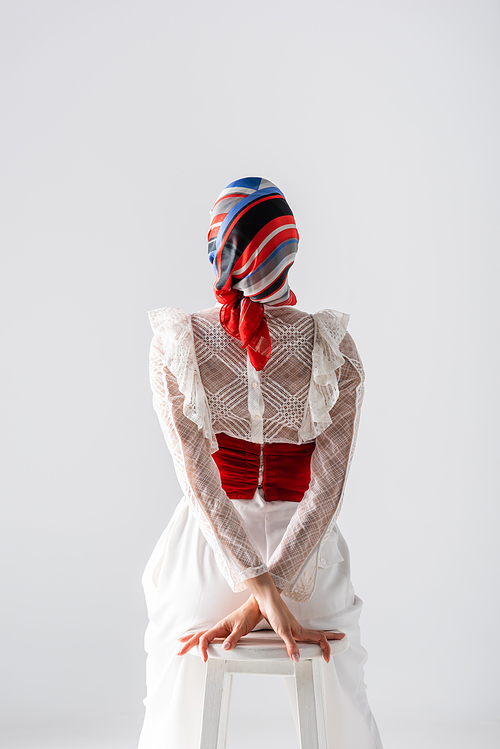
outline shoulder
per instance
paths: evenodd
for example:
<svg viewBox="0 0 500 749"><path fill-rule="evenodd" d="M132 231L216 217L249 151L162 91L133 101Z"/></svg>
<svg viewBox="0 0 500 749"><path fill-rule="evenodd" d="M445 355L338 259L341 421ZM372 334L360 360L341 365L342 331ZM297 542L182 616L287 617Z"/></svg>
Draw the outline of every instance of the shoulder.
<svg viewBox="0 0 500 749"><path fill-rule="evenodd" d="M182 309L174 307L162 307L148 312L149 320L154 333L151 345L150 356L160 354L164 356L164 360L173 372L176 368L175 362L181 359L186 360L192 360L194 347L190 315Z"/></svg>
<svg viewBox="0 0 500 749"><path fill-rule="evenodd" d="M343 354L349 358L353 357L359 359L357 348L354 340L351 334L347 329L351 317L349 313L342 312L332 309L325 309L318 312L314 315L318 327L322 333L331 338L337 343L340 350Z"/></svg>
<svg viewBox="0 0 500 749"><path fill-rule="evenodd" d="M161 330L166 330L170 328L174 328L178 325L184 326L189 324L189 315L182 309L174 307L161 307L147 312L153 332L156 333Z"/></svg>
<svg viewBox="0 0 500 749"><path fill-rule="evenodd" d="M212 322L217 323L219 319L220 306L216 306L204 309L191 314L180 308L174 307L161 307L147 312L153 332L155 332L160 328L166 329L173 326L179 325L184 326L190 323L191 318L203 318Z"/></svg>
<svg viewBox="0 0 500 749"><path fill-rule="evenodd" d="M345 330L347 329L351 315L348 313L330 308L320 310L313 315L317 321L325 325L332 325L336 327L339 326Z"/></svg>
<svg viewBox="0 0 500 749"><path fill-rule="evenodd" d="M359 359L359 355L356 344L350 332L346 331L345 335L339 345L339 349L343 355L350 359Z"/></svg>
<svg viewBox="0 0 500 749"><path fill-rule="evenodd" d="M289 320L291 322L304 318L307 318L313 316L311 314L294 306L288 305L277 306L264 304L263 306L266 316L272 318L276 317Z"/></svg>
<svg viewBox="0 0 500 749"><path fill-rule="evenodd" d="M351 316L347 313L332 309L324 309L314 314L314 318L316 323L316 342L320 349L328 351L327 357L332 357L337 367L341 366L346 359L353 365L363 380L364 378L364 371L362 362L356 344L352 335L347 329Z"/></svg>
<svg viewBox="0 0 500 749"><path fill-rule="evenodd" d="M195 321L199 321L202 320L210 324L215 325L219 325L220 317L220 313L221 305L217 305L212 307L200 310L192 314L191 318Z"/></svg>
<svg viewBox="0 0 500 749"><path fill-rule="evenodd" d="M350 318L350 314L332 309L324 309L314 313L313 317L315 321L316 335L315 342L317 346L330 350L339 363L343 362L342 353L345 347L352 339L347 329Z"/></svg>
<svg viewBox="0 0 500 749"><path fill-rule="evenodd" d="M307 312L294 306L280 306L264 305L265 313L270 319L277 318L292 323L305 319L314 319L317 328L329 329L339 331L346 331L350 317L348 313L341 312L333 309L324 309L314 313Z"/></svg>

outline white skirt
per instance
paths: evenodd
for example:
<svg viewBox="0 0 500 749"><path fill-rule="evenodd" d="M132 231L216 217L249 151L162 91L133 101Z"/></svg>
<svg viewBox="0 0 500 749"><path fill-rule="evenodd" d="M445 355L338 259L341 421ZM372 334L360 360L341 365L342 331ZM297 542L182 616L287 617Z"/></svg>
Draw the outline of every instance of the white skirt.
<svg viewBox="0 0 500 749"><path fill-rule="evenodd" d="M249 592L233 593L218 568L213 552L189 510L186 500L182 497L169 523L161 535L148 561L142 579L149 620L145 635L147 695L143 701L147 708L137 749L199 749L206 668L201 658L190 655L177 656L180 645L177 639L186 633L210 628L226 615L238 608L248 598ZM363 602L354 592L350 577L350 560L348 546L336 525L323 549L314 593L307 603L298 603L284 597L285 602L298 621L306 628L343 631L349 639L349 647L345 652L330 659L330 663L321 660L324 677L328 749L383 749L378 729L367 700L364 670L368 652L360 644L359 619ZM232 500L265 560L269 559L282 538L290 519L297 508L297 503L284 501L267 502L258 489L252 500ZM296 726L297 719L292 680L283 676ZM264 619L255 629L270 628Z"/></svg>

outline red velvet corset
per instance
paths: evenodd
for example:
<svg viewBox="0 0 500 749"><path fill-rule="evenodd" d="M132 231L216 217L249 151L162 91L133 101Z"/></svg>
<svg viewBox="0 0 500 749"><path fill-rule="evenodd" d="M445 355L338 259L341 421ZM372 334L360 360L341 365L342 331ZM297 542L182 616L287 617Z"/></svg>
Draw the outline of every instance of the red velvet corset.
<svg viewBox="0 0 500 749"><path fill-rule="evenodd" d="M282 500L300 502L309 486L311 478L311 457L315 447L315 442L298 445L286 443L264 443L263 448L263 471L262 488L267 501ZM222 432L216 435L219 448L212 456L218 467L223 488L230 499L252 499L259 484L259 474L262 445L231 437Z"/></svg>

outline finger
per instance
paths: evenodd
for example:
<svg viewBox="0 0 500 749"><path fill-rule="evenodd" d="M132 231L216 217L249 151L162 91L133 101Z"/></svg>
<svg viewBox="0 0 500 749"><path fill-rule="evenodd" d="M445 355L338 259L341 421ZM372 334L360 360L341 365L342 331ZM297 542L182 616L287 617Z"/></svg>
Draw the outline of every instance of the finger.
<svg viewBox="0 0 500 749"><path fill-rule="evenodd" d="M182 637L178 638L178 641L182 642L191 639L194 635L192 632L191 634L183 635ZM199 632L198 634L200 634Z"/></svg>
<svg viewBox="0 0 500 749"><path fill-rule="evenodd" d="M298 641L309 641L316 642L321 648L323 657L328 664L331 654L331 648L324 632L323 631L309 630L302 630L296 637Z"/></svg>
<svg viewBox="0 0 500 749"><path fill-rule="evenodd" d="M331 655L331 648L325 635L322 632L320 636L316 641L320 646L323 652L322 653L324 660L328 663L330 659Z"/></svg>
<svg viewBox="0 0 500 749"><path fill-rule="evenodd" d="M185 642L181 642L181 638L178 639L181 643L180 649L177 655L183 655L195 645L197 645L200 638L203 632L195 632L189 635L184 635L182 639Z"/></svg>
<svg viewBox="0 0 500 749"><path fill-rule="evenodd" d="M331 648L326 637L327 636L322 635L324 636L318 641L320 646L322 649L323 653L323 657L327 664L328 663L329 663L331 655Z"/></svg>
<svg viewBox="0 0 500 749"><path fill-rule="evenodd" d="M244 628L240 626L236 626L231 633L225 640L221 646L226 650L230 650L234 648L238 642L241 637L245 634Z"/></svg>
<svg viewBox="0 0 500 749"><path fill-rule="evenodd" d="M291 630L286 632L280 632L278 633L285 643L289 657L295 662L298 662L300 659L300 651L296 641L292 635Z"/></svg>
<svg viewBox="0 0 500 749"><path fill-rule="evenodd" d="M316 641L320 646L322 648L324 660L328 663L330 659L331 653L331 648L325 635L323 632L318 632L314 631L310 633L311 635L311 640Z"/></svg>
<svg viewBox="0 0 500 749"><path fill-rule="evenodd" d="M206 663L208 659L208 645L216 638L221 638L227 636L227 629L221 625L217 625L210 630L206 631L200 638L199 644L199 648L203 661Z"/></svg>
<svg viewBox="0 0 500 749"><path fill-rule="evenodd" d="M203 662L206 663L208 659L208 646L214 638L211 633L211 631L207 631L200 639L199 644L199 649Z"/></svg>
<svg viewBox="0 0 500 749"><path fill-rule="evenodd" d="M327 640L342 639L345 637L345 633L337 632L330 632L310 630L305 630L304 633L307 634L309 640L315 641L319 644L323 651L323 656L326 662L329 663L331 656L331 648ZM298 641L302 638L297 637Z"/></svg>
<svg viewBox="0 0 500 749"><path fill-rule="evenodd" d="M189 651L193 647L198 644L200 638L206 630L190 635L183 636L183 638L178 638L181 640L188 638L181 647L177 654L179 655L183 655Z"/></svg>

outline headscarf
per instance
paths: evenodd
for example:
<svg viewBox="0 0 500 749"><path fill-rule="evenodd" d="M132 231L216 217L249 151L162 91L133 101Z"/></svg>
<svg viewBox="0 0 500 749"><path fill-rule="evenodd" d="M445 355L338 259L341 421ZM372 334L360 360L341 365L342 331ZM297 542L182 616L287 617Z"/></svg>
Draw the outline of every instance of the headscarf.
<svg viewBox="0 0 500 749"><path fill-rule="evenodd" d="M256 370L262 370L269 358L271 351L271 342L263 304L276 306L295 305L297 301L294 293L289 289L287 276L298 249L298 235L293 214L282 192L271 182L261 177L247 177L230 183L220 194L211 212L211 222L208 234L208 251L216 276L214 290L217 300L221 302L220 319L221 325L228 334L241 341L242 347L247 348L250 360Z"/></svg>

